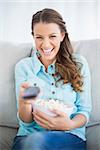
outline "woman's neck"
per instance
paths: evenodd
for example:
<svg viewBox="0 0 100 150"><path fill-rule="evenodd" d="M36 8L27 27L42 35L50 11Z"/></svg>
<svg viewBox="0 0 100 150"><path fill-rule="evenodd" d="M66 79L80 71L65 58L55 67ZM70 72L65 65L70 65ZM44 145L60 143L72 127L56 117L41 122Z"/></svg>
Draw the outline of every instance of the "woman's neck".
<svg viewBox="0 0 100 150"><path fill-rule="evenodd" d="M52 63L56 61L54 60L46 60L42 59L42 57L39 58L39 59L45 67L47 73L48 67L48 66L52 64Z"/></svg>

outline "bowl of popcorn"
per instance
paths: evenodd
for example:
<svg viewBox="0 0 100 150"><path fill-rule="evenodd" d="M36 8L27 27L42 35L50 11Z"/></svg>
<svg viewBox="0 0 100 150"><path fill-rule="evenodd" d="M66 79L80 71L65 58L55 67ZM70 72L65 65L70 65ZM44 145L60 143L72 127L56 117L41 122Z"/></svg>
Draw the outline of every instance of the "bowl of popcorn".
<svg viewBox="0 0 100 150"><path fill-rule="evenodd" d="M55 109L66 113L66 115L70 116L73 112L73 107L74 109L73 105L68 103L68 104L63 103L62 101L51 99L47 100L40 99L36 100L33 106L33 110L36 111L34 110L39 110L51 116L56 116L57 114L52 111Z"/></svg>

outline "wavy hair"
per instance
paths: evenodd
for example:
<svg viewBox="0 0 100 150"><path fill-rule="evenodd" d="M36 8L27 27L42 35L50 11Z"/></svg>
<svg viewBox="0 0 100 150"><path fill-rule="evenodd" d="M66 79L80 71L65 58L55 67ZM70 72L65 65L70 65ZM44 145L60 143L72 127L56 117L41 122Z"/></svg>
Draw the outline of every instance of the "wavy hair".
<svg viewBox="0 0 100 150"><path fill-rule="evenodd" d="M61 31L61 32L65 33L65 36L62 42L61 43L59 51L57 55L56 62L55 61L56 71L56 75L60 74L61 77L60 80L63 80L63 84L71 82L71 85L76 92L81 92L82 90L83 80L82 80L83 78L81 74L81 64L78 62L76 60L73 56L73 48L69 39L68 34L66 28L66 24L63 19L61 15L56 11L52 9L46 8L42 10L37 12L37 13L32 16L32 20L31 27L33 37L34 35L34 25L40 22L47 23L56 23L59 27Z"/></svg>

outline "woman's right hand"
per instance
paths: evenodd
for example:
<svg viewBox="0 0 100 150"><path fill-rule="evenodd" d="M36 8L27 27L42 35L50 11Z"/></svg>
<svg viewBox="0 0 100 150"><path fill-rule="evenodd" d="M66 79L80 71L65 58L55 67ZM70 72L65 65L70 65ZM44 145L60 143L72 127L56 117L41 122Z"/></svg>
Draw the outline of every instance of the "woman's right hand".
<svg viewBox="0 0 100 150"><path fill-rule="evenodd" d="M19 105L18 110L19 117L22 121L27 122L28 122L28 123L33 121L32 110L33 110L32 106L33 108L32 104L33 106L35 99L36 101L36 98L30 99L25 100L27 99L23 99L23 96L25 89L31 86L28 82L24 82L24 84L23 82L20 88L19 99L19 103L18 107Z"/></svg>
<svg viewBox="0 0 100 150"><path fill-rule="evenodd" d="M32 106L34 102L37 98L38 97L33 98L29 99L31 98L27 99L29 98L26 99L25 97L25 99L23 98L25 90L30 87L32 86L27 82L25 82L23 83L22 84L20 88L20 92L19 99L24 103L28 104L32 104Z"/></svg>

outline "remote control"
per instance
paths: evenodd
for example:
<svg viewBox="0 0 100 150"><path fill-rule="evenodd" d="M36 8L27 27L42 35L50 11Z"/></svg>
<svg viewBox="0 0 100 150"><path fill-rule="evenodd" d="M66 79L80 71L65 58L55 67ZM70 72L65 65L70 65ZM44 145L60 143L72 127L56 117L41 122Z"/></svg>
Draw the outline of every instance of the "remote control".
<svg viewBox="0 0 100 150"><path fill-rule="evenodd" d="M40 92L40 88L38 87L29 87L25 89L24 93L25 94L21 97L26 100L28 99L31 99L37 97L37 96Z"/></svg>

